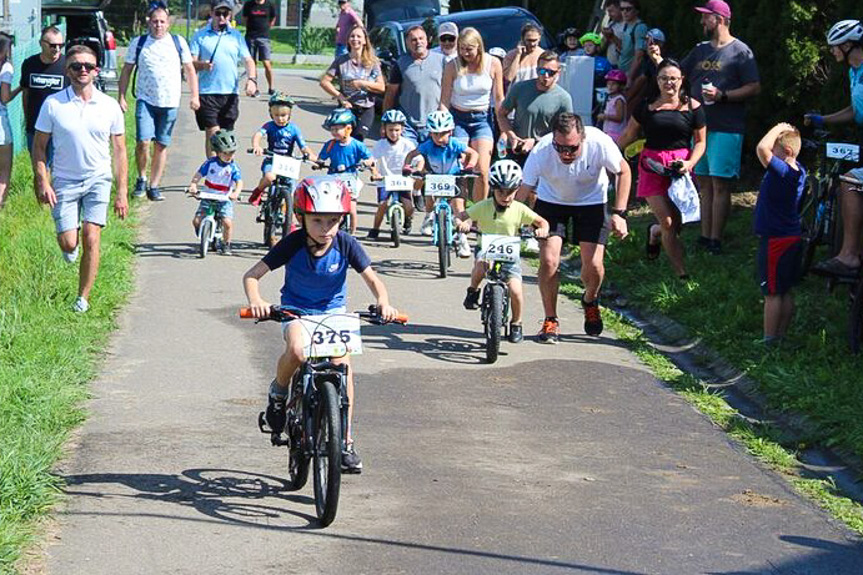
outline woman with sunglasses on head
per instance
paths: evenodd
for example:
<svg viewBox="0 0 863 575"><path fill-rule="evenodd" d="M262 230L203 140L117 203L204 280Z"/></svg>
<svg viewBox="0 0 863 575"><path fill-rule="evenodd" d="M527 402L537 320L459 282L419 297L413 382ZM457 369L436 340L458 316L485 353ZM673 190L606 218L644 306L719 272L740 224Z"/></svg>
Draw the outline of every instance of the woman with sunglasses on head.
<svg viewBox="0 0 863 575"><path fill-rule="evenodd" d="M374 110L375 102L374 94L383 94L385 90L385 83L380 64L366 30L362 25L357 24L351 30L348 36L349 53L336 57L319 82L321 88L336 99L339 107L350 109L358 120L357 130L353 135L355 139L362 141L370 135L370 131L375 118ZM332 81L339 80L338 88Z"/></svg>
<svg viewBox="0 0 863 575"><path fill-rule="evenodd" d="M13 41L11 37L4 33L0 33L0 208L2 208L11 175L13 148L11 124L8 117L7 104L16 97L21 90L20 86L11 90L12 79L14 72L11 61L12 57L11 51Z"/></svg>
<svg viewBox="0 0 863 575"><path fill-rule="evenodd" d="M689 97L689 86L679 64L675 60L667 59L661 62L657 69L656 83L650 85L648 94L634 111L624 132L618 142L622 150L634 140L642 129L646 140L639 162L637 196L646 199L657 222L649 225L647 230L646 249L648 259L656 259L663 246L676 274L683 279L687 278L684 257L684 249L679 234L682 224L681 215L667 194L672 181L671 177L656 172L658 167L669 168L679 174L690 173L706 150L706 121L704 111L700 103Z"/></svg>

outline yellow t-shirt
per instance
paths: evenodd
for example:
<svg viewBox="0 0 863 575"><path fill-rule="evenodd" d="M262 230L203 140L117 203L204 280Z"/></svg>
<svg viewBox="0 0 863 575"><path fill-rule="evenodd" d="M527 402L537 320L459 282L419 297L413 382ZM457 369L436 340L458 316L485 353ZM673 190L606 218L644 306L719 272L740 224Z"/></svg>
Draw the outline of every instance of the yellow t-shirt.
<svg viewBox="0 0 863 575"><path fill-rule="evenodd" d="M536 213L523 203L515 201L502 213L496 212L493 198L488 198L467 208L468 215L476 224L481 232L490 234L514 236L518 234L520 228L525 225L530 225L539 217Z"/></svg>

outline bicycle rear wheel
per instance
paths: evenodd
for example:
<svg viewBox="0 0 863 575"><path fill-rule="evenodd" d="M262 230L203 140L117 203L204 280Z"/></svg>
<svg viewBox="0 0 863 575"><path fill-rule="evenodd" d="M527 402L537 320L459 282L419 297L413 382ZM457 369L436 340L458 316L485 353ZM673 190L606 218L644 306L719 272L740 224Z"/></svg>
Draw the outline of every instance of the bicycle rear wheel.
<svg viewBox="0 0 863 575"><path fill-rule="evenodd" d="M201 259L205 258L209 250L211 238L213 231L212 229L213 223L211 219L205 218L201 223L199 231L200 235L200 246L199 251Z"/></svg>
<svg viewBox="0 0 863 575"><path fill-rule="evenodd" d="M806 193L801 210L801 214L803 249L803 256L801 264L801 275L807 274L813 264L815 252L823 237L823 214L819 214L819 206L821 205L822 183L820 179L811 175L807 180Z"/></svg>
<svg viewBox="0 0 863 575"><path fill-rule="evenodd" d="M849 346L854 354L858 354L863 346L863 278L857 280L857 285L854 292L854 299L849 318Z"/></svg>
<svg viewBox="0 0 863 575"><path fill-rule="evenodd" d="M341 436L338 395L332 382L326 381L318 383L318 402L314 417L315 440L314 451L314 492L317 516L322 526L326 527L334 520L337 512L341 473Z"/></svg>
<svg viewBox="0 0 863 575"><path fill-rule="evenodd" d="M446 278L448 273L449 257L448 251L449 251L447 228L447 216L444 210L439 210L436 215L437 223L437 242L439 266L439 273L441 278Z"/></svg>
<svg viewBox="0 0 863 575"><path fill-rule="evenodd" d="M488 363L494 363L498 359L501 338L503 317L504 301L503 287L499 284L494 283L486 285L485 292L484 304L488 306L486 316L485 328L486 344L486 358Z"/></svg>

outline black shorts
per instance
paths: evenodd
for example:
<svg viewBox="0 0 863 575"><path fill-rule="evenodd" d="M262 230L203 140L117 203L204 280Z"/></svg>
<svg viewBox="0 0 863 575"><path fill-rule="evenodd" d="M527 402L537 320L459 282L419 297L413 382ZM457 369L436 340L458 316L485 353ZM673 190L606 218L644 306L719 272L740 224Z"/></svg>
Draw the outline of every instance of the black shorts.
<svg viewBox="0 0 863 575"><path fill-rule="evenodd" d="M763 237L759 238L758 263L758 272L762 295L782 295L787 293L800 281L803 246L803 242L799 236L789 236L787 237Z"/></svg>
<svg viewBox="0 0 863 575"><path fill-rule="evenodd" d="M557 236L579 243L583 242L603 245L607 243L610 230L609 219L605 204L598 204L582 206L574 206L551 203L537 199L533 210L550 223L550 235ZM571 224L572 237L570 238L567 229Z"/></svg>
<svg viewBox="0 0 863 575"><path fill-rule="evenodd" d="M237 94L202 94L200 97L200 107L195 113L197 124L201 131L217 126L223 129L232 130L238 117L238 100L239 98Z"/></svg>

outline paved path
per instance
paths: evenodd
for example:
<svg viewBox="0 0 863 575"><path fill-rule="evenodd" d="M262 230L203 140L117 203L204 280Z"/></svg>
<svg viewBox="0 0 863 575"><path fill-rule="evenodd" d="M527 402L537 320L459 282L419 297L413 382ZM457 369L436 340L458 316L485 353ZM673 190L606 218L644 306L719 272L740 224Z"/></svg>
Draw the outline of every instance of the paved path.
<svg viewBox="0 0 863 575"><path fill-rule="evenodd" d="M281 345L277 325L239 322L235 310L244 303L240 275L263 255L252 207L237 206L238 233L234 257L197 258L190 222L196 204L172 192L167 202L150 206L140 241L136 288L88 407L91 414L60 474L68 481L68 504L60 511L58 539L47 551L46 571L53 574L422 573L596 573L600 574L787 573L860 574L863 557L860 541L794 493L779 477L764 469L683 400L663 387L613 337L590 338L583 335L580 312L568 302L562 305L563 342L557 346L539 345L532 336L522 346L503 345L504 354L495 366L484 366L479 317L460 308L470 265L459 260L451 280L436 279L434 253L424 238L412 237L399 251L379 243L368 248L396 303L411 315L410 327L370 327L364 330L367 352L355 360L358 377L357 442L367 468L361 476L345 476L337 521L326 530L315 529L310 486L297 494L284 490L285 458L254 426ZM321 96L312 79L280 71L279 84L300 98L296 118L315 149L323 142ZM165 184L183 185L202 161L203 143L188 112L181 114ZM265 103L243 98L240 131L246 138L266 117ZM541 316L534 278L528 277L527 332L533 334ZM363 308L372 298L355 276L351 279L352 308ZM239 160L249 186L257 176L258 160L242 154ZM281 273L268 277L263 290L275 301ZM361 227L367 224L372 204L362 203Z"/></svg>

